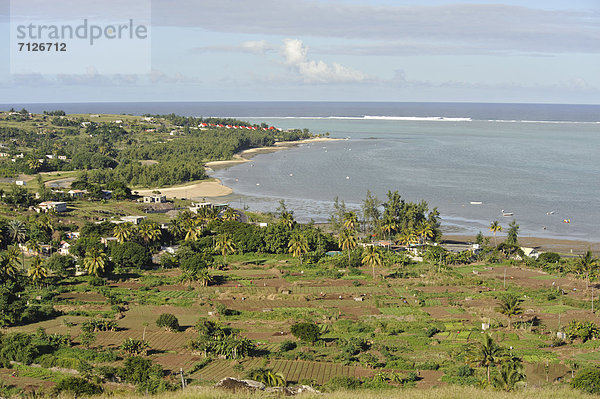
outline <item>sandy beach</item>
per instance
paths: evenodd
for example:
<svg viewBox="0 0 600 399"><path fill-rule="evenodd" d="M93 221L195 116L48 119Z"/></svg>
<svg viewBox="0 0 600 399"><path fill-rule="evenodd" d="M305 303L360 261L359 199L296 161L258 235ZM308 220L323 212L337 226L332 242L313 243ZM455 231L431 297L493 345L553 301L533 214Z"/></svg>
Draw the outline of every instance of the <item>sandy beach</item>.
<svg viewBox="0 0 600 399"><path fill-rule="evenodd" d="M263 154L288 149L303 144L341 140L341 139L325 137L316 137L314 138L294 141L276 142L274 146L254 148L242 151L234 155L232 160L215 161L207 162L205 166L211 169L218 167L218 168L227 167L246 162L250 162L250 158L259 154Z"/></svg>
<svg viewBox="0 0 600 399"><path fill-rule="evenodd" d="M589 249L596 253L600 252L600 243L584 241L547 238L531 237L518 237L518 240L521 246L535 248L539 250L550 252L558 252L568 254L572 251L573 255L578 255L583 253ZM443 235L443 240L449 241L466 242L475 242L475 236L463 235ZM503 241L505 237L498 237L498 243ZM493 237L491 237L491 241L493 244Z"/></svg>
<svg viewBox="0 0 600 399"><path fill-rule="evenodd" d="M232 189L221 184L221 181L214 179L211 181L203 181L195 182L185 185L156 189L134 190L139 195L150 195L157 190L168 198L190 198L213 197L220 197L228 195L232 193Z"/></svg>

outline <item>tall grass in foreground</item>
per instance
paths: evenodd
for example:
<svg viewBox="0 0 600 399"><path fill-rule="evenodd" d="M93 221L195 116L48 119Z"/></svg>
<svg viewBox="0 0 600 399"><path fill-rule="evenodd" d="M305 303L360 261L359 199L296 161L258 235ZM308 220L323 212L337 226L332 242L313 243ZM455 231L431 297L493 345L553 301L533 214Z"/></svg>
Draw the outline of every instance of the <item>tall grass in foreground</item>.
<svg viewBox="0 0 600 399"><path fill-rule="evenodd" d="M299 398L344 399L354 398L367 399L489 399L531 399L546 398L550 399L597 398L597 396L585 394L566 387L546 388L542 389L530 388L524 391L510 392L502 392L489 389L480 389L469 387L449 386L429 389L391 389L379 391L360 390L352 391L340 391L318 395L302 394ZM152 397L156 399L230 399L280 397L279 395L268 395L263 392L251 393L233 393L208 387L190 387L184 392L162 394ZM141 396L133 396L129 395L122 398L141 398Z"/></svg>

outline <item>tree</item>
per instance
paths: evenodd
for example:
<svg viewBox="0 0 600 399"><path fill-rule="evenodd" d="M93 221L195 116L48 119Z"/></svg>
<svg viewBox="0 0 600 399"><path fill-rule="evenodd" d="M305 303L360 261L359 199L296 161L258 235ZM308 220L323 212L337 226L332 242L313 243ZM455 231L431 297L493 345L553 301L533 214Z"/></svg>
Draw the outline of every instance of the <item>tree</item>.
<svg viewBox="0 0 600 399"><path fill-rule="evenodd" d="M371 192L367 191L366 197L364 201L363 200L362 211L363 217L367 227L368 231L372 231L376 229L378 225L381 214L380 209L381 203L376 196L373 196Z"/></svg>
<svg viewBox="0 0 600 399"><path fill-rule="evenodd" d="M379 248L372 246L366 246L363 251L362 264L364 265L371 266L373 274L373 279L375 279L375 266L382 266L382 260Z"/></svg>
<svg viewBox="0 0 600 399"><path fill-rule="evenodd" d="M93 247L86 252L85 259L84 257L83 261L84 266L90 275L98 276L104 272L106 267L107 257L103 251Z"/></svg>
<svg viewBox="0 0 600 399"><path fill-rule="evenodd" d="M26 241L26 236L27 232L26 227L24 223L16 219L13 219L8 222L7 229L8 234L10 239L13 244L21 244ZM21 266L24 267L24 254L22 251L21 255L22 259Z"/></svg>
<svg viewBox="0 0 600 399"><path fill-rule="evenodd" d="M420 243L424 243L428 238L432 238L434 236L434 232L432 226L426 221L422 221L417 225L415 229L415 233L419 238Z"/></svg>
<svg viewBox="0 0 600 399"><path fill-rule="evenodd" d="M351 252L357 245L356 236L354 230L343 229L338 238L338 243L341 249L348 251L348 260L350 265L351 259Z"/></svg>
<svg viewBox="0 0 600 399"><path fill-rule="evenodd" d="M73 257L69 256L65 256L55 253L47 260L46 266L49 267L47 268L56 274L64 278L74 275L75 267L75 263Z"/></svg>
<svg viewBox="0 0 600 399"><path fill-rule="evenodd" d="M217 236L215 243L215 250L221 253L224 259L224 262L226 262L226 257L228 253L234 253L236 249L235 243L230 235L226 233Z"/></svg>
<svg viewBox="0 0 600 399"><path fill-rule="evenodd" d="M351 212L346 212L344 215L344 223L343 225L344 229L354 231L357 229L358 225L358 218L355 212L349 211Z"/></svg>
<svg viewBox="0 0 600 399"><path fill-rule="evenodd" d="M164 328L170 331L178 331L180 327L179 324L178 319L172 314L168 313L164 313L160 315L156 321L156 325L159 327Z"/></svg>
<svg viewBox="0 0 600 399"><path fill-rule="evenodd" d="M509 228L507 232L507 237L505 241L508 244L517 246L518 244L518 235L519 225L516 224L516 220L512 219L514 220L509 224Z"/></svg>
<svg viewBox="0 0 600 399"><path fill-rule="evenodd" d="M493 221L490 225L489 230L493 233L494 237L494 245L497 246L496 237L496 233L502 231L502 227L500 225L498 221Z"/></svg>
<svg viewBox="0 0 600 399"><path fill-rule="evenodd" d="M32 281L34 285L37 285L44 279L48 276L48 271L43 265L43 259L38 256L33 258L32 264L28 271L28 276Z"/></svg>
<svg viewBox="0 0 600 399"><path fill-rule="evenodd" d="M594 270L594 268L597 264L597 259L594 258L592 252L588 249L584 255L580 255L577 259L575 264L578 270L584 273L586 277L586 291L589 287L590 276Z"/></svg>
<svg viewBox="0 0 600 399"><path fill-rule="evenodd" d="M151 264L152 260L150 253L144 246L135 242L125 242L125 243L113 245L111 249L111 257L114 264L120 267L142 269Z"/></svg>
<svg viewBox="0 0 600 399"><path fill-rule="evenodd" d="M579 370L571 382L571 386L576 389L583 391L590 394L600 394L600 369L596 368L588 368Z"/></svg>
<svg viewBox="0 0 600 399"><path fill-rule="evenodd" d="M18 273L18 268L15 266L18 265L18 256L15 263L9 255L9 251L4 251L0 256L0 276L2 281L5 281L9 279L14 279Z"/></svg>
<svg viewBox="0 0 600 399"><path fill-rule="evenodd" d="M160 239L162 232L159 226L155 223L142 223L138 228L138 233L144 242L147 248L150 243L151 243Z"/></svg>
<svg viewBox="0 0 600 399"><path fill-rule="evenodd" d="M286 226L289 230L292 230L296 222L295 221L292 213L290 212L284 211L281 215L279 221L282 225Z"/></svg>
<svg viewBox="0 0 600 399"><path fill-rule="evenodd" d="M290 238L288 246L288 251L295 257L299 257L300 261L300 264L302 264L302 255L309 251L308 241L306 237L300 233L296 233Z"/></svg>
<svg viewBox="0 0 600 399"><path fill-rule="evenodd" d="M119 243L123 243L132 239L135 233L135 228L133 224L129 222L121 223L115 225L113 229L113 234Z"/></svg>
<svg viewBox="0 0 600 399"><path fill-rule="evenodd" d="M59 396L63 393L69 394L76 398L79 397L88 397L100 394L104 391L101 385L91 382L84 378L71 376L63 379L56 384L53 389L54 395Z"/></svg>
<svg viewBox="0 0 600 399"><path fill-rule="evenodd" d="M490 336L486 334L483 340L483 342L476 347L474 355L474 360L479 366L486 367L487 371L487 379L488 383L491 382L490 373L490 367L492 367L499 363L501 359L505 354L505 350L494 342Z"/></svg>
<svg viewBox="0 0 600 399"><path fill-rule="evenodd" d="M129 356L147 355L148 350L150 345L145 341L137 339L129 338L123 342L120 348L123 352Z"/></svg>
<svg viewBox="0 0 600 399"><path fill-rule="evenodd" d="M499 374L492 379L492 384L495 388L504 390L508 392L513 390L516 387L517 383L521 382L525 380L525 375L523 371L523 367L521 361L517 361L513 362L506 362L500 367Z"/></svg>
<svg viewBox="0 0 600 399"><path fill-rule="evenodd" d="M321 334L321 330L318 325L314 323L306 322L301 322L295 324L291 326L291 332L293 336L303 341L308 342L312 344L319 340Z"/></svg>
<svg viewBox="0 0 600 399"><path fill-rule="evenodd" d="M210 273L208 269L202 269L197 272L196 276L196 280L199 281L202 287L206 287L210 285L213 281L214 283L214 278Z"/></svg>
<svg viewBox="0 0 600 399"><path fill-rule="evenodd" d="M511 328L511 317L522 313L522 309L521 309L520 305L522 301L517 296L510 294L505 294L500 300L500 305L498 309L499 312L507 316L509 321L509 328Z"/></svg>
<svg viewBox="0 0 600 399"><path fill-rule="evenodd" d="M233 208L229 207L223 212L222 219L225 221L237 221L239 217L238 213L237 213Z"/></svg>

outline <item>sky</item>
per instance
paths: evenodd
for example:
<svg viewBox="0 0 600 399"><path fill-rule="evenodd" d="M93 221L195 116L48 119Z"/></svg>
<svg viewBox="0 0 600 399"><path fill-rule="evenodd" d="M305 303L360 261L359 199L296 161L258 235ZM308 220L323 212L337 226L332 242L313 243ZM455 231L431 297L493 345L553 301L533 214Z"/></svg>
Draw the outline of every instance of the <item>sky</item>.
<svg viewBox="0 0 600 399"><path fill-rule="evenodd" d="M117 50L108 46L94 46L94 56L126 73L105 72L103 64L88 65L82 72L75 73L73 66L79 62L95 62L93 57L80 57L76 62L65 59L58 72L44 73L44 61L35 63L41 71L11 73L11 61L16 43L11 43L11 8L9 0L0 0L0 51L8 55L0 60L0 103L104 102L109 101L391 101L414 102L488 102L600 104L600 0L531 0L511 1L373 0L147 0L151 13L149 55L147 60L139 55L139 47ZM65 6L62 18L75 21L93 16L92 5L86 11L87 0L60 0ZM41 0L13 0L39 8ZM113 3L123 5L123 0L103 0L107 8Z"/></svg>

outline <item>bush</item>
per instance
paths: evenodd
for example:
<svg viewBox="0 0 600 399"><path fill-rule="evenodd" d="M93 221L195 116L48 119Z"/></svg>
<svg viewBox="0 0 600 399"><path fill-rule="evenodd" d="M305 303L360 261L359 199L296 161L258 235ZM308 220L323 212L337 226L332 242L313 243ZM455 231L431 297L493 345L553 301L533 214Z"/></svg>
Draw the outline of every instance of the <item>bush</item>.
<svg viewBox="0 0 600 399"><path fill-rule="evenodd" d="M295 342L288 340L281 342L279 349L279 352L285 352L293 350L297 347L297 344Z"/></svg>
<svg viewBox="0 0 600 399"><path fill-rule="evenodd" d="M167 313L162 313L158 318L156 322L156 326L164 328L170 331L178 331L179 329L179 323L177 318L173 314Z"/></svg>
<svg viewBox="0 0 600 399"><path fill-rule="evenodd" d="M550 252L546 252L540 254L537 259L540 264L557 263L561 260L560 255L556 253Z"/></svg>
<svg viewBox="0 0 600 399"><path fill-rule="evenodd" d="M332 378L324 385L329 391L342 390L354 390L360 387L360 380L354 377L341 376L337 376Z"/></svg>
<svg viewBox="0 0 600 399"><path fill-rule="evenodd" d="M303 322L292 325L291 329L291 333L297 338L305 342L314 343L319 340L321 333L319 326L313 323Z"/></svg>
<svg viewBox="0 0 600 399"><path fill-rule="evenodd" d="M102 386L89 381L83 378L77 377L67 377L56 384L54 388L54 393L57 394L65 392L73 395L76 397L81 396L85 396L101 394L103 390Z"/></svg>
<svg viewBox="0 0 600 399"><path fill-rule="evenodd" d="M89 281L89 285L94 287L105 286L106 284L106 280L98 276L92 276Z"/></svg>
<svg viewBox="0 0 600 399"><path fill-rule="evenodd" d="M571 386L576 389L592 394L600 394L600 369L583 369L577 373L571 382Z"/></svg>

